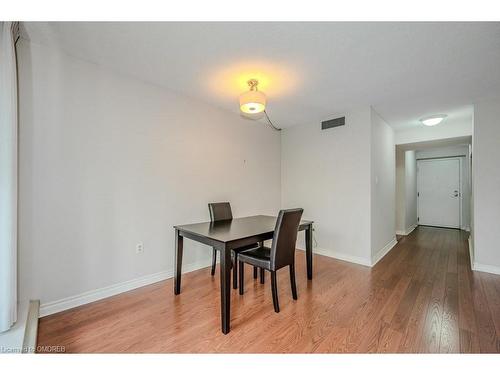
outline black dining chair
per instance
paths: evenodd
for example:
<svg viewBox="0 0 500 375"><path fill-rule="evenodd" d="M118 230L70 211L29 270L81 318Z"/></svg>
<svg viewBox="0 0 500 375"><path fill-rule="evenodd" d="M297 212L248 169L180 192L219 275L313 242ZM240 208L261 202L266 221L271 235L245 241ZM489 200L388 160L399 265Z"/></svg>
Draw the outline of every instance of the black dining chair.
<svg viewBox="0 0 500 375"><path fill-rule="evenodd" d="M239 294L243 296L244 290L244 265L245 263L270 271L271 275L271 285L274 308L275 312L279 312L279 304L277 290L277 283L276 272L285 266L289 266L291 287L293 299L297 301L297 293L295 277L295 254L298 229L303 211L301 208L294 209L280 210L275 227L271 248L260 246L257 248L239 253L238 257L239 265Z"/></svg>
<svg viewBox="0 0 500 375"><path fill-rule="evenodd" d="M211 221L214 222L233 219L231 207L229 202L221 202L217 203L208 203ZM256 243L239 248L233 249L232 253L233 259L233 289L237 289L237 283L238 279L237 270L237 261L238 253L242 251L248 250L253 248L257 248L260 244ZM215 275L216 264L217 254L217 249L213 247L212 255L212 259L211 276ZM254 278L257 278L257 269L258 268L254 267ZM263 275L265 271L261 270L261 281L263 284Z"/></svg>

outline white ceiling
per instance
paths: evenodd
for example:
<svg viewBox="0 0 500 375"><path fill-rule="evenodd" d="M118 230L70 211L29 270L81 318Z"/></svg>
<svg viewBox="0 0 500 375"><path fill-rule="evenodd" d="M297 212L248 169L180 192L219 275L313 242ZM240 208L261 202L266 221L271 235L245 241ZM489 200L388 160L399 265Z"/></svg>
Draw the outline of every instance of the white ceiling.
<svg viewBox="0 0 500 375"><path fill-rule="evenodd" d="M57 46L74 56L102 65L238 113L238 94L245 90L245 81L250 78L260 78L261 88L268 95L268 113L278 126L285 127L303 124L315 124L331 116L360 106L372 105L396 130L419 126L418 118L437 113L451 114L449 123L456 113L470 115L470 104L480 98L500 93L500 23L193 23L84 23L24 23L25 37L35 42Z"/></svg>

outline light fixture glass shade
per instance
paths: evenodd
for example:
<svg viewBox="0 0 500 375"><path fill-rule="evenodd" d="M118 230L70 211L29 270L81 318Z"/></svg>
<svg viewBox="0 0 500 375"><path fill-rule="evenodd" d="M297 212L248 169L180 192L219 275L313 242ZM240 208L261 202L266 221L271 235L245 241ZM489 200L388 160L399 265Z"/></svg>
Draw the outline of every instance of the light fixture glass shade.
<svg viewBox="0 0 500 375"><path fill-rule="evenodd" d="M240 100L240 109L243 113L252 114L260 113L265 110L266 102L266 97L264 93L260 91L255 90L251 90L240 95L239 102Z"/></svg>
<svg viewBox="0 0 500 375"><path fill-rule="evenodd" d="M436 115L428 117L427 117L420 120L424 125L429 126L433 126L437 125L443 121L447 116L445 115Z"/></svg>

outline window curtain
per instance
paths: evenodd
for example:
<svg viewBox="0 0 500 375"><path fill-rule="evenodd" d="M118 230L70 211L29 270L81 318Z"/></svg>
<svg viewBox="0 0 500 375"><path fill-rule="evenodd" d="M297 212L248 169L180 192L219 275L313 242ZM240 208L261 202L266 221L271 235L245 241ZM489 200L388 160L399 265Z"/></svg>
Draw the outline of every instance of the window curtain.
<svg viewBox="0 0 500 375"><path fill-rule="evenodd" d="M7 330L17 321L17 185L18 179L17 168L18 142L17 137L18 133L17 116L18 112L17 105L17 69L15 47L15 43L18 37L18 22L0 22L0 333Z"/></svg>

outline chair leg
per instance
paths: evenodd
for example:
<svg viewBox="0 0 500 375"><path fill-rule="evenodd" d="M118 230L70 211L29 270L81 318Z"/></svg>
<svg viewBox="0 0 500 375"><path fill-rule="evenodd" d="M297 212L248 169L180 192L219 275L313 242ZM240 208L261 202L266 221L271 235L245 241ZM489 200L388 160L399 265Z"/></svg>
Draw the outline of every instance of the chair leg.
<svg viewBox="0 0 500 375"><path fill-rule="evenodd" d="M238 257L237 259L238 254L236 253L234 253L233 274L233 289L237 289L238 285L237 286L238 276Z"/></svg>
<svg viewBox="0 0 500 375"><path fill-rule="evenodd" d="M244 263L240 261L239 264L239 294L242 295L244 294Z"/></svg>
<svg viewBox="0 0 500 375"><path fill-rule="evenodd" d="M263 284L264 284L265 280L265 270L262 268L260 268L260 283Z"/></svg>
<svg viewBox="0 0 500 375"><path fill-rule="evenodd" d="M295 273L294 264L291 264L289 267L290 275L290 279L292 294L294 300L297 300L297 291L296 284Z"/></svg>
<svg viewBox="0 0 500 375"><path fill-rule="evenodd" d="M276 271L271 271L271 284L273 301L274 309L276 313L279 313L280 309L279 308L278 293L277 288L277 284Z"/></svg>
<svg viewBox="0 0 500 375"><path fill-rule="evenodd" d="M255 266L253 266L253 278L256 279L257 279L258 275L257 267Z"/></svg>
<svg viewBox="0 0 500 375"><path fill-rule="evenodd" d="M217 256L217 252L215 248L213 248L212 256L212 260L211 275L213 276L215 275L216 263Z"/></svg>

